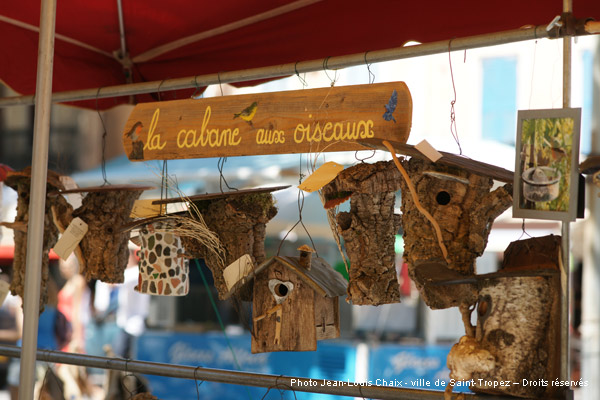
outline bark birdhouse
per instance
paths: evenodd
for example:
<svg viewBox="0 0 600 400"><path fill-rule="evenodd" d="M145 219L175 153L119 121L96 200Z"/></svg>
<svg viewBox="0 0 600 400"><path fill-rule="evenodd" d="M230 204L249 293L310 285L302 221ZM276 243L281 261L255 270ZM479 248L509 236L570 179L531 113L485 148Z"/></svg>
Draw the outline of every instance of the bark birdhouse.
<svg viewBox="0 0 600 400"><path fill-rule="evenodd" d="M141 247L139 253L140 257L139 268L139 280L135 290L141 293L156 295L173 296L182 296L187 295L189 288L189 261L184 255L184 250L180 236L174 230L174 222L166 218L146 224L140 228Z"/></svg>
<svg viewBox="0 0 600 400"><path fill-rule="evenodd" d="M376 305L399 302L400 298L399 286L395 264L395 236L401 225L400 215L394 213L396 191L400 188L402 177L392 162L378 162L373 164L361 163L344 170L332 181L323 187L322 191L327 203L350 197L350 212L340 212L337 216L338 230L344 239L344 245L350 260L348 296L352 303L358 305Z"/></svg>
<svg viewBox="0 0 600 400"><path fill-rule="evenodd" d="M122 283L124 279L124 271L127 265L129 257L128 243L129 239L129 231L120 228L128 225L132 220L130 216L134 203L144 190L153 188L131 185L113 185L65 191L62 193L75 192L87 192L80 207L73 212L72 217L80 217L88 226L88 231L79 244L81 258L79 259L83 274L87 280L96 279L109 283Z"/></svg>
<svg viewBox="0 0 600 400"><path fill-rule="evenodd" d="M18 195L16 216L14 222L5 224L14 230L14 238L15 248L13 266L13 274L10 289L13 294L23 297L24 290L27 244L27 229L29 221L29 211L31 176L31 170L30 166L22 171L9 171L5 181L6 185L14 189ZM59 232L53 220L52 207L58 207L66 213L70 212L72 209L63 196L52 196L47 194L45 201L44 232L42 248L42 273L40 297L40 313L42 312L47 300L47 289L49 254L50 249L54 246L58 238ZM47 172L47 193L58 190L64 189L58 174L52 171Z"/></svg>
<svg viewBox="0 0 600 400"><path fill-rule="evenodd" d="M432 286L427 284L430 278L426 273L418 273L419 265L429 263L433 260L443 260L450 272L470 276L475 275L475 259L483 253L493 221L512 204L512 188L509 184L492 191L493 183L492 178L459 167L438 163L434 163L415 157L401 161L414 187L420 204L433 218L437 223L442 242L447 252L445 255L434 226L418 208L405 181L401 180L402 200L402 222L404 233L404 256L409 267L409 273L427 305L435 309L446 308L464 303L473 304L476 300L476 293L472 292L465 298L457 298L453 291L443 286Z"/></svg>
<svg viewBox="0 0 600 400"><path fill-rule="evenodd" d="M266 234L266 223L274 217L277 212L271 192L285 188L289 186L275 188L242 190L226 193L221 193L193 196L189 198L194 204L201 215L207 227L216 234L225 250L225 263L216 261L216 253L208 251L205 245L191 238L183 237L183 245L191 256L197 258L203 258L213 274L214 283L221 300L229 292L223 274L223 265L227 266L246 254L250 255L255 266L261 263L266 259L264 247L264 241ZM252 295L247 291L238 292L242 300L250 300Z"/></svg>
<svg viewBox="0 0 600 400"><path fill-rule="evenodd" d="M253 287L253 319L254 325L251 349L253 353L280 351L315 351L319 340L339 337L340 332L339 321L339 296L346 294L347 284L341 274L334 270L321 258L311 258L310 268L297 257L283 257L275 256L266 261L253 270L233 287L226 297L248 286Z"/></svg>
<svg viewBox="0 0 600 400"><path fill-rule="evenodd" d="M550 383L559 377L560 349L560 286L559 273L561 261L560 237L550 235L542 238L534 238L511 243L505 252L503 267L498 273L477 276L479 297L477 307L477 323L473 335L463 337L452 349L448 356L448 366L451 371L450 377L457 380L474 380L471 389L476 392L507 395L530 398L555 398L561 388ZM493 382L512 382L513 384L494 387ZM467 332L473 331L468 325ZM524 380L531 384L523 385Z"/></svg>

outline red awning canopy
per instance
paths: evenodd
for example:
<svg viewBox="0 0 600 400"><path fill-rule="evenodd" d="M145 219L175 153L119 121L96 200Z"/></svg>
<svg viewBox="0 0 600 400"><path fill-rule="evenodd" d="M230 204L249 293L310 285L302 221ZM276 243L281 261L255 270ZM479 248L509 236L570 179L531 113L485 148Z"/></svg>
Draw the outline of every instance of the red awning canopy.
<svg viewBox="0 0 600 400"><path fill-rule="evenodd" d="M289 63L397 47L412 39L423 43L514 29L527 25L545 25L562 12L562 0L509 0L488 2L477 0L464 0L456 2L414 2L375 0L369 2L354 0L269 0L254 2L238 0L202 1L122 0L125 41L132 64L131 77L132 82L154 81ZM53 92L59 92L117 85L127 82L127 72L117 58L121 44L117 0L89 2L77 0L59 0L57 7ZM0 79L21 94L28 95L35 93L40 0L5 0L0 3ZM600 0L575 0L573 8L575 17L600 17ZM107 108L130 99L122 98L99 100L99 108ZM76 103L81 106L96 107L95 101ZM136 101L152 101L152 96L142 95ZM190 96L190 90L177 96ZM172 98L174 94L170 93L162 98Z"/></svg>

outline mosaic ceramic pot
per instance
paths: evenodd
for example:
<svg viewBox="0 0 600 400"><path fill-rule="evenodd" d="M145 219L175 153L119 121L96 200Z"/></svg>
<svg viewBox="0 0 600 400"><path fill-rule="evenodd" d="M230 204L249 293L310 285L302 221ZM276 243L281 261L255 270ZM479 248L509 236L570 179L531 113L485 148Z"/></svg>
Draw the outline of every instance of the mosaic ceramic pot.
<svg viewBox="0 0 600 400"><path fill-rule="evenodd" d="M145 225L140 229L141 247L140 252L138 285L134 289L141 293L154 295L173 296L182 296L187 294L189 290L189 261L185 256L180 237L174 233L168 221L159 221Z"/></svg>

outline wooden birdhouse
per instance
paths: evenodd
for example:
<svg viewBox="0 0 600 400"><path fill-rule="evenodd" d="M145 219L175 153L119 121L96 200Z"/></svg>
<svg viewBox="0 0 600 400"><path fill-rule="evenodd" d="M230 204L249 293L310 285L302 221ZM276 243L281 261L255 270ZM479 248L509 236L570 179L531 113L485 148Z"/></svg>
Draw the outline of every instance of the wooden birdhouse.
<svg viewBox="0 0 600 400"><path fill-rule="evenodd" d="M305 264L307 257L286 257L274 256L260 265L231 289L226 298L247 285L253 285L253 332L251 349L253 353L280 351L315 351L319 340L339 337L340 332L339 319L339 297L346 293L347 283L340 273L334 270L321 258L310 258L310 265Z"/></svg>
<svg viewBox="0 0 600 400"><path fill-rule="evenodd" d="M395 236L401 225L400 215L394 213L396 191L400 188L402 177L392 162L378 162L373 164L361 163L344 170L332 181L323 187L322 191L327 203L332 202L338 203L345 198L350 198L350 212L339 212L337 219L338 230L344 239L344 246L350 260L348 298L354 305L376 305L399 302L400 296L398 280L395 263Z"/></svg>
<svg viewBox="0 0 600 400"><path fill-rule="evenodd" d="M472 333L462 338L459 343L454 345L448 356L448 366L451 371L450 378L475 382L469 387L476 392L532 398L555 398L561 388L549 383L559 377L560 339L560 283L559 274L561 262L560 237L550 235L542 238L532 238L511 243L505 252L502 269L496 273L477 276L478 297L476 327L472 328L469 321L466 330ZM495 386L489 382L515 382L520 384ZM526 386L523 382L532 383Z"/></svg>
<svg viewBox="0 0 600 400"><path fill-rule="evenodd" d="M404 256L409 268L409 275L415 283L427 305L432 308L439 309L457 306L461 303L473 304L476 300L476 295L473 291L468 298L458 298L443 286L427 285L431 277L419 270L419 265L440 261L446 264L449 271L466 277L475 275L475 259L483 253L494 219L512 205L512 186L508 184L493 190L493 179L484 173L480 174L468 169L441 163L434 163L417 157L401 161L414 187L420 204L436 221L447 255L444 254L434 226L418 208L405 181L401 180L402 200L402 220L404 243Z"/></svg>
<svg viewBox="0 0 600 400"><path fill-rule="evenodd" d="M24 296L24 290L27 244L27 230L29 219L29 211L31 176L31 170L30 166L22 171L7 171L6 185L16 190L18 195L16 216L13 223L5 223L6 226L14 230L14 236L15 248L13 266L13 274L10 289L14 295ZM52 171L48 171L47 178L47 194L45 202L44 231L42 247L42 269L40 300L40 313L42 312L47 301L47 285L49 270L49 252L58 240L59 232L53 218L52 207L58 207L66 212L73 210L62 195L53 196L48 193L64 189L58 174Z"/></svg>

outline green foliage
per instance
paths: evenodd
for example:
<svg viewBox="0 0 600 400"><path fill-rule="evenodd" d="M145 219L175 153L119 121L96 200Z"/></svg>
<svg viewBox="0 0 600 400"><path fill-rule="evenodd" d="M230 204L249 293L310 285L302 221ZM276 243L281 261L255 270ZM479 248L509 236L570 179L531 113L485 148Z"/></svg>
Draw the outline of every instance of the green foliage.
<svg viewBox="0 0 600 400"><path fill-rule="evenodd" d="M569 192L572 156L573 134L574 122L572 118L540 118L536 119L527 119L523 120L521 133L522 155L524 170L531 167L546 166L558 170L562 176L559 185L560 195L555 199L548 202L535 202L535 209L540 210L567 211L569 207Z"/></svg>

